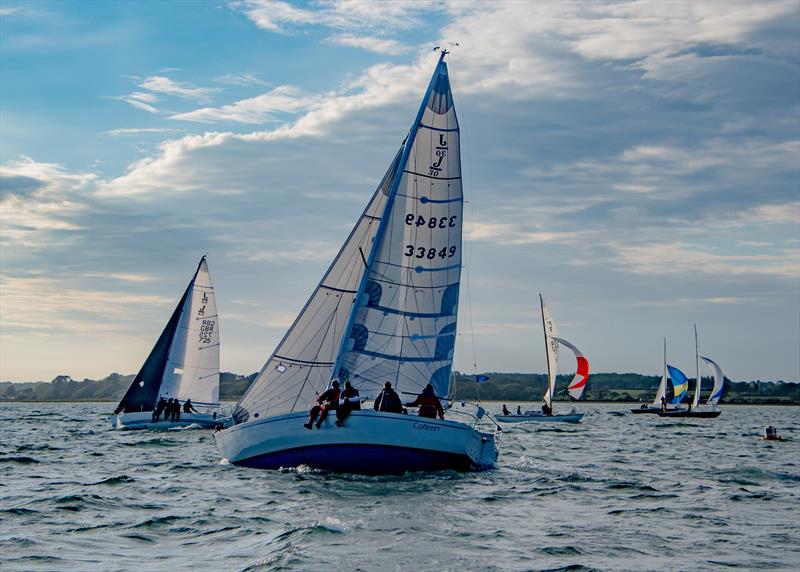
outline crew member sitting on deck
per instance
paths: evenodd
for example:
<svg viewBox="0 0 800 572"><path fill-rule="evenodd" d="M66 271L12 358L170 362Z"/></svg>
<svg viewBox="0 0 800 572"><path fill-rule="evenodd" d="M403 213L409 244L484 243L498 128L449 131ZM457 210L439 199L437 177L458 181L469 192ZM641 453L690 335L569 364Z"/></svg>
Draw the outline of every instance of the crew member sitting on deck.
<svg viewBox="0 0 800 572"><path fill-rule="evenodd" d="M508 409L505 404L503 404L502 411L503 411L503 415L507 416L511 415L511 413Z"/></svg>
<svg viewBox="0 0 800 572"><path fill-rule="evenodd" d="M516 415L522 415L521 408L518 404L516 411Z"/></svg>
<svg viewBox="0 0 800 572"><path fill-rule="evenodd" d="M339 427L344 427L344 421L350 414L351 410L361 410L361 404L358 390L352 386L350 382L346 381L344 385L344 390L341 392L338 407L336 411L337 420L335 424Z"/></svg>
<svg viewBox="0 0 800 572"><path fill-rule="evenodd" d="M183 412L188 414L189 413L198 413L198 412L193 406L190 399L188 397L183 406Z"/></svg>
<svg viewBox="0 0 800 572"><path fill-rule="evenodd" d="M375 411L398 413L403 413L403 408L402 403L397 393L392 388L391 382L386 382L384 388L375 400L373 407Z"/></svg>
<svg viewBox="0 0 800 572"><path fill-rule="evenodd" d="M333 378L330 388L317 397L317 404L312 407L310 411L308 421L304 427L310 430L315 420L317 420L316 425L318 429L326 418L330 409L336 409L338 402L340 393L338 380ZM319 420L316 419L319 415Z"/></svg>
<svg viewBox="0 0 800 572"><path fill-rule="evenodd" d="M434 418L438 415L440 419L444 419L444 411L438 398L435 394L431 384L427 384L422 393L418 395L415 401L406 403L406 406L413 407L419 406L419 414L420 417Z"/></svg>
<svg viewBox="0 0 800 572"><path fill-rule="evenodd" d="M552 416L552 408L546 403L545 402L542 406L542 412L547 416Z"/></svg>

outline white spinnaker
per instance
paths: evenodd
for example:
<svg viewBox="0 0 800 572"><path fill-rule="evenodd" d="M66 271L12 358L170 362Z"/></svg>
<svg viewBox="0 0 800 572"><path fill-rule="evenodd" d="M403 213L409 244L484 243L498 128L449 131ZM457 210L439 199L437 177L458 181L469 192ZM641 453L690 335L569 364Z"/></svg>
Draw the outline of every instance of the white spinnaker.
<svg viewBox="0 0 800 572"><path fill-rule="evenodd" d="M343 381L348 380L358 388L362 397L374 397L388 380L400 392L417 393L430 383L438 396L448 396L455 342L462 254L462 193L458 125L445 64L441 61L432 80L417 129L406 144L410 149L399 180L394 200L387 212L386 226L379 239L366 280L363 295L357 304L337 375Z"/></svg>
<svg viewBox="0 0 800 572"><path fill-rule="evenodd" d="M217 313L214 292L205 256L201 261L192 282L191 290L185 300L180 320L170 349L161 384L160 397L177 398L182 401L189 399L198 404L219 405L219 319Z"/></svg>
<svg viewBox="0 0 800 572"><path fill-rule="evenodd" d="M402 150L402 146L370 201L320 283L254 381L237 405L235 414L239 422L264 417L267 412L272 415L307 409L312 402L316 393L324 390L330 379L350 312L365 269L365 263L386 204L386 200Z"/></svg>
<svg viewBox="0 0 800 572"><path fill-rule="evenodd" d="M553 317L548 308L546 307L540 293L540 300L545 342L546 350L548 373L548 385L544 396L544 400L547 405L551 407L552 399L554 393L558 366L559 349L558 336L558 331Z"/></svg>
<svg viewBox="0 0 800 572"><path fill-rule="evenodd" d="M716 405L721 398L724 384L724 374L719 365L711 359L704 356L700 356L711 369L714 380L714 385L708 400L707 399L707 404L712 405Z"/></svg>
<svg viewBox="0 0 800 572"><path fill-rule="evenodd" d="M663 365L663 372L661 380L659 385L658 390L652 405L656 407L662 407L662 398L665 398L666 394L666 386L668 378L667 368L666 349L666 338L664 338Z"/></svg>

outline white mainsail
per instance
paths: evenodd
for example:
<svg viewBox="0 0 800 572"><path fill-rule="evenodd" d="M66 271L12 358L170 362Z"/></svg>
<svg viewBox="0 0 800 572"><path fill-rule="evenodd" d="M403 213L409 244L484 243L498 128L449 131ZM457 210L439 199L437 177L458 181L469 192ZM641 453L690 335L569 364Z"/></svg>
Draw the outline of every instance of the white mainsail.
<svg viewBox="0 0 800 572"><path fill-rule="evenodd" d="M552 315L544 303L540 293L540 301L546 350L548 374L548 385L544 396L544 400L548 407L552 407L552 399L554 392L558 366L559 346L559 342L557 341L558 333L556 325Z"/></svg>
<svg viewBox="0 0 800 572"><path fill-rule="evenodd" d="M416 123L409 136L376 242L368 260L368 271L360 288L361 296L355 307L334 375L342 381L349 381L358 388L363 397L374 397L388 380L397 391L417 393L430 383L437 395L446 397L449 393L455 340L462 253L462 216L463 202L460 164L459 129L450 89L446 65L442 62L432 80Z"/></svg>
<svg viewBox="0 0 800 572"><path fill-rule="evenodd" d="M714 380L714 385L712 389L711 394L707 400L707 404L712 405L717 405L722 395L724 386L724 380L725 378L720 366L710 358L704 356L700 356L711 369Z"/></svg>
<svg viewBox="0 0 800 572"><path fill-rule="evenodd" d="M696 381L695 392L693 396L692 404L692 408L695 409L699 404L700 397L702 385L702 378L700 368L699 346L697 330L696 325L694 326L696 353Z"/></svg>
<svg viewBox="0 0 800 572"><path fill-rule="evenodd" d="M164 369L159 397L176 398L182 401L190 398L195 404L219 405L219 322L212 283L205 256L199 265L188 294L185 298L179 323L171 345L167 362Z"/></svg>
<svg viewBox="0 0 800 572"><path fill-rule="evenodd" d="M576 400L580 399L585 389L589 374L590 367L588 361L582 352L573 344L562 338L554 338L559 344L568 347L574 354L577 360L576 373L568 385L567 390L570 397Z"/></svg>
<svg viewBox="0 0 800 572"><path fill-rule="evenodd" d="M666 347L666 338L664 338L663 357L663 371L661 380L654 400L652 404L655 407L662 407L662 400L666 395L666 386L668 378L667 368Z"/></svg>

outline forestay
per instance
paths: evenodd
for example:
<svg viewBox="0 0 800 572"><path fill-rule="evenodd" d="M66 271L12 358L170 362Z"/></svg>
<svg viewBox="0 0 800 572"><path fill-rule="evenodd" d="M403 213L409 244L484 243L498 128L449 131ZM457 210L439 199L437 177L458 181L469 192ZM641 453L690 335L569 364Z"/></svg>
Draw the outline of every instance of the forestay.
<svg viewBox="0 0 800 572"><path fill-rule="evenodd" d="M589 374L590 368L588 360L576 346L567 341L562 338L554 338L559 344L567 347L572 350L575 355L577 361L576 374L570 382L567 389L570 397L576 400L580 399L585 389Z"/></svg>
<svg viewBox="0 0 800 572"><path fill-rule="evenodd" d="M182 401L190 398L195 404L218 405L219 399L219 323L211 278L205 258L201 261L184 302L180 319L164 370L159 397L176 398Z"/></svg>
<svg viewBox="0 0 800 572"><path fill-rule="evenodd" d="M723 393L724 385L724 375L719 365L711 359L704 356L700 356L711 369L714 380L714 385L708 400L707 399L707 404L712 405L716 405L719 401Z"/></svg>
<svg viewBox="0 0 800 572"><path fill-rule="evenodd" d="M540 293L540 301L543 324L547 360L548 374L548 385L545 393L544 400L547 405L551 407L552 398L554 393L558 366L559 351L558 332L554 319L548 308L546 307Z"/></svg>
<svg viewBox="0 0 800 572"><path fill-rule="evenodd" d="M458 124L452 98L446 64L440 59L407 142L392 188L385 216L360 289L360 295L344 339L336 375L342 382L348 380L359 389L362 397L374 397L388 380L400 392L417 392L430 382L438 396L448 396L456 332L462 252L462 220L463 200L461 179Z"/></svg>
<svg viewBox="0 0 800 572"><path fill-rule="evenodd" d="M238 422L264 417L267 412L272 415L306 409L313 400L316 393L324 390L330 379L343 336L366 266L366 258L371 250L404 147L401 147L380 184L342 247L308 301L236 407L234 414Z"/></svg>

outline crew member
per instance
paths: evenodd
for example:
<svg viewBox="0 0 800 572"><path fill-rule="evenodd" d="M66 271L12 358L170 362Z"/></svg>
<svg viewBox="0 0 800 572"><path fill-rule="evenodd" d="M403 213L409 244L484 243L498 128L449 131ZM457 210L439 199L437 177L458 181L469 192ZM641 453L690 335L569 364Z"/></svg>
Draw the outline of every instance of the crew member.
<svg viewBox="0 0 800 572"><path fill-rule="evenodd" d="M337 407L340 393L338 379L332 380L330 388L317 397L317 403L310 409L308 421L303 426L310 430L315 420L317 420L316 424L317 428L319 428L328 415L329 409Z"/></svg>
<svg viewBox="0 0 800 572"><path fill-rule="evenodd" d="M438 415L440 419L444 419L444 411L438 398L435 394L431 384L427 384L422 393L418 395L415 401L406 403L406 406L413 407L419 407L419 417L435 418Z"/></svg>

